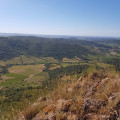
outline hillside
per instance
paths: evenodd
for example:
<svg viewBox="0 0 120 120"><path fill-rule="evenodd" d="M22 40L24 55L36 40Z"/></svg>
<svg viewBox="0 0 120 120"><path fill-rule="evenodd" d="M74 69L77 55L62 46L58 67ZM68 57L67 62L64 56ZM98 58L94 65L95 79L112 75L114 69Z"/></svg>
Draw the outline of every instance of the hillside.
<svg viewBox="0 0 120 120"><path fill-rule="evenodd" d="M0 37L0 59L2 60L11 59L17 56L23 55L27 56L44 57L53 57L60 60L64 57L71 58L72 58L75 56L80 57L78 58L89 60L95 57L95 58L99 58L104 55L104 56L108 56L111 55L116 52L119 52L119 44L120 44L119 40L113 39L108 40L110 39L103 40L105 39L97 40L82 40L58 38L45 38L29 36L15 36L11 37Z"/></svg>
<svg viewBox="0 0 120 120"><path fill-rule="evenodd" d="M117 119L119 114L119 97L120 87L119 83L120 61L120 43L119 39L106 39L102 38L96 39L83 39L85 40L70 38L71 39L55 38L46 38L30 36L13 36L9 37L0 37L0 120L11 120L15 119L16 120L21 119L23 115L25 120L36 120L43 119L38 115L41 114L46 117L50 117L49 110L54 119L59 120L59 118L66 120L87 119L94 119L95 115L98 118L105 120L101 116L111 120ZM60 107L63 103L63 108ZM44 114L44 110L46 111Z"/></svg>
<svg viewBox="0 0 120 120"><path fill-rule="evenodd" d="M90 68L85 72L84 72L80 78L77 78L75 74L72 80L71 80L69 76L63 77L59 79L59 83L57 87L51 92L47 95L39 98L36 102L31 105L23 110L18 116L18 120L118 120L120 117L120 78L118 74L114 71L114 67L112 66L108 66L103 71L100 67L98 71L95 66L90 66Z"/></svg>

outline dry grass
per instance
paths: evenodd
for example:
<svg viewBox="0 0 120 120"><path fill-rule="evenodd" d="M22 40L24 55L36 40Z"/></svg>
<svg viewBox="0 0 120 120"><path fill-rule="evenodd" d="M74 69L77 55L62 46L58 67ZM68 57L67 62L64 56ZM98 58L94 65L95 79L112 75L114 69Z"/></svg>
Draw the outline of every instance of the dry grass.
<svg viewBox="0 0 120 120"><path fill-rule="evenodd" d="M59 83L54 91L50 93L48 97L49 97L50 99L51 97L54 102L59 99L67 99L65 100L72 99L77 99L81 97L81 93L79 89L78 91L76 88L77 82L73 81L75 82L67 82L61 81L63 82Z"/></svg>
<svg viewBox="0 0 120 120"><path fill-rule="evenodd" d="M108 100L108 98L113 94L111 93L116 93L120 91L120 79L116 79L118 78L114 79L107 79L106 84L104 81L103 84L100 85L98 91L96 93L96 97L97 95L98 99Z"/></svg>
<svg viewBox="0 0 120 120"><path fill-rule="evenodd" d="M39 111L39 106L37 105L32 105L34 106L30 106L26 108L23 112L23 113L25 120L31 120Z"/></svg>
<svg viewBox="0 0 120 120"><path fill-rule="evenodd" d="M49 97L53 99L53 101L55 101L59 99L66 98L68 98L68 95L66 90L68 85L63 85L62 83L58 86L57 87L53 92L49 94Z"/></svg>
<svg viewBox="0 0 120 120"><path fill-rule="evenodd" d="M51 104L52 104L51 100L47 100L47 101L36 102L35 104L31 105L30 105L26 108L23 110L22 114L24 115L24 119L26 120L30 120L34 117L35 117L36 114L40 112L46 107Z"/></svg>
<svg viewBox="0 0 120 120"><path fill-rule="evenodd" d="M112 69L113 70L103 71L94 71L94 72L89 74L81 79L78 79L78 81L74 80L71 81L73 82L64 82L65 80L58 84L57 88L49 95L51 98L51 95L53 99L56 100L63 98L64 99L72 99L70 98L74 99L81 98L82 94L86 91L87 88L89 93L89 87L93 85L94 85L95 81L98 85L96 87L96 91L94 95L93 94L93 98L98 99L105 100L103 101L108 101L109 96L113 93L116 93L120 91L120 79L118 78L116 78L116 74L114 70ZM92 77L94 73L97 73L98 74L96 78L95 79L94 81ZM77 85L83 86L81 88L77 89ZM68 92L69 87L72 91L70 92ZM99 81L101 82L98 82Z"/></svg>

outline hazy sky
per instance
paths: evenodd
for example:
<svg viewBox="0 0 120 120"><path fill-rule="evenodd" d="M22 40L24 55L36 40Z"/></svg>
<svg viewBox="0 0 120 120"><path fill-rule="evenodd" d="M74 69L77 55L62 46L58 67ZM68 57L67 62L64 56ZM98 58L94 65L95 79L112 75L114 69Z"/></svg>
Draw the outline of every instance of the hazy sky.
<svg viewBox="0 0 120 120"><path fill-rule="evenodd" d="M13 33L21 33L40 34L67 35L94 36L120 36L120 0L0 0L0 32Z"/></svg>

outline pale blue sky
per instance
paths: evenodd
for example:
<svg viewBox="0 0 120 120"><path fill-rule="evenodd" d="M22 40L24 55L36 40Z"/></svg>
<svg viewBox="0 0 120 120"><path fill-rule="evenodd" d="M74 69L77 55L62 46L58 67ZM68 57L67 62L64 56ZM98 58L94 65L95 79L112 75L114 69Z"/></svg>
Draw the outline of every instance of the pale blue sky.
<svg viewBox="0 0 120 120"><path fill-rule="evenodd" d="M13 33L41 34L64 35L73 35L86 36L84 35L91 36L120 36L120 0L0 0L0 32Z"/></svg>

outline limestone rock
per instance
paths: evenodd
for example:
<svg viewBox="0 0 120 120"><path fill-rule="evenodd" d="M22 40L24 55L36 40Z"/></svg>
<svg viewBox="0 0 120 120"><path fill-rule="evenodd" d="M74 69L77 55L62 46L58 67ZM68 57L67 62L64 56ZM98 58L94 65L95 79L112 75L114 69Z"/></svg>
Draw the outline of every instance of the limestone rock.
<svg viewBox="0 0 120 120"><path fill-rule="evenodd" d="M66 90L69 92L73 92L73 87L72 89L71 87Z"/></svg>
<svg viewBox="0 0 120 120"><path fill-rule="evenodd" d="M70 99L70 100L59 99L56 103L56 106L57 110L66 112L70 110L69 109L70 105L74 103L74 100Z"/></svg>
<svg viewBox="0 0 120 120"><path fill-rule="evenodd" d="M48 99L45 97L42 97L38 98L37 102L40 103L38 102L46 101Z"/></svg>
<svg viewBox="0 0 120 120"><path fill-rule="evenodd" d="M38 113L35 118L31 119L34 120L55 120L56 111L56 107L53 103L53 105L49 105L49 106L43 109L42 113Z"/></svg>
<svg viewBox="0 0 120 120"><path fill-rule="evenodd" d="M38 115L34 116L36 117L31 120L56 120L56 113L61 111L64 112L68 112L69 111L69 107L74 103L74 100L70 99L71 100L59 99L56 103L56 104L49 105L48 107L44 108L42 112L37 114ZM74 118L76 117L74 116L70 117L75 119L68 119L71 120L78 120Z"/></svg>
<svg viewBox="0 0 120 120"><path fill-rule="evenodd" d="M83 104L85 113L88 113L97 112L99 108L100 109L103 105L104 107L106 103L104 103L106 102L101 100L89 99L90 98L86 99L84 103Z"/></svg>

